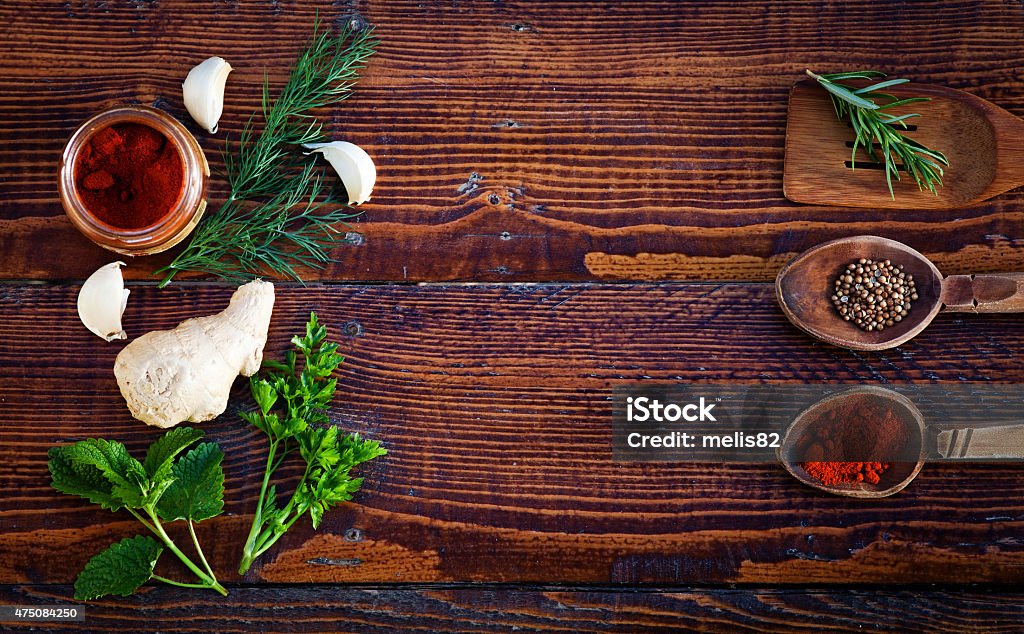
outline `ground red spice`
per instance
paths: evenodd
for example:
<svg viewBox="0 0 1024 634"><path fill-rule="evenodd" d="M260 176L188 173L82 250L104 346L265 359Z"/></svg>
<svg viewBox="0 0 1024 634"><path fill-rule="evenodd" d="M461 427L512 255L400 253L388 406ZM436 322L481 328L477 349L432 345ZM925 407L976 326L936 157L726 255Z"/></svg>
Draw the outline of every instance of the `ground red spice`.
<svg viewBox="0 0 1024 634"><path fill-rule="evenodd" d="M808 475L824 484L830 486L863 482L878 484L882 474L892 466L890 462L850 461L850 457L886 459L893 460L901 455L910 438L906 422L889 408L877 405L859 403L853 408L837 408L824 412L800 441L805 462L800 464Z"/></svg>
<svg viewBox="0 0 1024 634"><path fill-rule="evenodd" d="M172 142L158 130L144 124L128 122L115 124L97 132L83 145L75 163L75 179L80 198L87 210L100 220L119 229L139 229L155 224L169 213L180 197L184 183L184 165L182 157Z"/></svg>

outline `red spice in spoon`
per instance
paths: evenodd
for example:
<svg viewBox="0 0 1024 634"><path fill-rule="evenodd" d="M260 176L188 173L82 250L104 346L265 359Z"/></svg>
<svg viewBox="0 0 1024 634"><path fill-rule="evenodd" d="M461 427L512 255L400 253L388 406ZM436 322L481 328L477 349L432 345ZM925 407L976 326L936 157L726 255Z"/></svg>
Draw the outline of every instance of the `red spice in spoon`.
<svg viewBox="0 0 1024 634"><path fill-rule="evenodd" d="M905 421L890 409L880 405L860 402L852 409L840 407L823 412L801 440L804 462L800 465L809 476L828 486L860 483L878 484L883 473L892 466L890 462L862 461L851 461L850 457L896 460L907 445L910 435Z"/></svg>
<svg viewBox="0 0 1024 634"><path fill-rule="evenodd" d="M79 196L86 209L99 220L115 228L125 230L141 229L155 224L170 213L182 194L184 182L184 163L176 147L160 131L140 123L128 122L115 124L97 131L82 147L75 165L75 181Z"/></svg>

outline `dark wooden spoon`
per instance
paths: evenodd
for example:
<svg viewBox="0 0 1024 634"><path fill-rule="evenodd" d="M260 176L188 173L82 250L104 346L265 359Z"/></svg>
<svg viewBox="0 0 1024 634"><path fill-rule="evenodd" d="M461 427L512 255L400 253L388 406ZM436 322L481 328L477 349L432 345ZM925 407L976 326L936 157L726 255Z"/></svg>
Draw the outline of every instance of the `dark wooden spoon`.
<svg viewBox="0 0 1024 634"><path fill-rule="evenodd" d="M893 181L894 197L889 192L881 165L873 162L863 150L858 150L856 170L850 170L853 132L849 125L837 119L829 95L817 82L805 80L796 84L790 93L784 167L784 195L792 201L811 204L897 209L953 209L979 202L1024 184L1024 122L1003 109L977 96L951 88L914 83L885 90L898 97L929 97L931 101L909 105L893 114L917 113L922 116L907 120L910 130L899 129L901 133L945 154L949 161L937 194L919 190L913 179L903 172L901 181Z"/></svg>
<svg viewBox="0 0 1024 634"><path fill-rule="evenodd" d="M973 460L977 461L1008 460L1019 461L1024 459L1024 425L972 426L953 429L929 429L921 413L910 399L892 390L875 386L860 386L824 398L803 411L790 423L776 452L777 458L794 478L807 485L833 494L859 498L878 498L892 495L902 490L916 478L927 460L946 461ZM807 460L806 438L828 412L854 412L881 404L902 421L908 433L905 447L895 448L891 456L872 456L869 460L891 463L877 484L865 482L837 485L827 485L809 475L802 466ZM869 456L850 456L851 461L866 461ZM844 424L842 420L828 418L831 425Z"/></svg>
<svg viewBox="0 0 1024 634"><path fill-rule="evenodd" d="M943 276L931 261L914 249L897 241L875 236L857 236L827 242L812 248L793 259L782 268L776 280L776 293L783 312L793 324L815 337L839 347L872 351L896 347L922 332L939 311L981 313L989 312L1004 313L1024 312L1024 273ZM889 259L895 264L903 264L905 272L913 276L919 298L913 302L909 314L900 322L882 331L867 332L840 317L831 301L834 280L846 265L860 258L879 260Z"/></svg>
<svg viewBox="0 0 1024 634"><path fill-rule="evenodd" d="M804 484L833 494L859 498L879 498L892 495L904 489L921 471L928 453L925 438L925 421L919 410L908 398L891 390L873 386L861 386L822 399L799 414L788 427L777 453L779 460L790 474ZM861 482L839 485L827 485L812 477L801 466L805 459L801 450L800 441L828 410L853 411L877 403L883 403L902 421L907 428L909 438L906 447L900 448L899 454L909 459L890 461L891 467L882 474L879 484Z"/></svg>

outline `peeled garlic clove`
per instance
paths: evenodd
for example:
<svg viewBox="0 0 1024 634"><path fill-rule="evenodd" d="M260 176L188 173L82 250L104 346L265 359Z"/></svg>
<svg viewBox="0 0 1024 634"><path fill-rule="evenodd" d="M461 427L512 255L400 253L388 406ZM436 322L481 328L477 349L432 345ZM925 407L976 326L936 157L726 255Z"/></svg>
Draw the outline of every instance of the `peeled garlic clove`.
<svg viewBox="0 0 1024 634"><path fill-rule="evenodd" d="M106 265L97 270L85 281L78 295L77 305L79 316L83 324L92 332L107 341L128 338L121 325L121 317L126 307L129 290L124 288L124 282L120 267L125 266L123 262L118 261Z"/></svg>
<svg viewBox="0 0 1024 634"><path fill-rule="evenodd" d="M189 113L196 122L211 133L216 133L219 120L222 114L224 94L227 76L233 69L222 57L211 57L191 69L182 85L184 103Z"/></svg>
<svg viewBox="0 0 1024 634"><path fill-rule="evenodd" d="M315 152L322 153L338 174L342 181L348 194L350 205L357 205L369 200L376 178L376 171L374 163L370 157L363 149L356 145L345 141L336 141L327 143L306 144L302 146Z"/></svg>

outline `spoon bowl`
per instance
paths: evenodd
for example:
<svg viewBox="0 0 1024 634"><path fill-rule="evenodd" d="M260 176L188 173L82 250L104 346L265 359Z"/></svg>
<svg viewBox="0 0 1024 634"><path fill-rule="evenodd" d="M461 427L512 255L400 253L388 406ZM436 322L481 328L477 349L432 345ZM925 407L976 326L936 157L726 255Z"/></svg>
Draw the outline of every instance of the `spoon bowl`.
<svg viewBox="0 0 1024 634"><path fill-rule="evenodd" d="M917 113L900 132L926 146L945 153L950 165L944 167L943 184L935 193L921 190L900 164L902 179L893 178L894 197L890 192L880 164L871 158L863 146L853 155L854 132L848 124L838 120L828 92L815 82L804 80L794 86L790 95L784 167L784 194L791 200L806 204L851 206L880 209L954 209L974 204L1024 184L1021 167L1024 163L1024 122L1005 110L975 95L947 87L913 83L885 90L901 99L919 97L929 99L899 111ZM864 87L871 80L850 80L851 85Z"/></svg>
<svg viewBox="0 0 1024 634"><path fill-rule="evenodd" d="M783 312L793 324L810 334L831 344L859 350L876 351L898 346L918 334L931 322L942 307L942 275L930 260L913 248L896 241L876 236L856 236L823 243L799 255L783 267L776 280L776 293ZM832 304L833 283L848 264L862 258L891 261L894 265L903 265L905 273L913 277L919 299L913 301L908 315L901 321L883 330L865 331L851 321L845 321Z"/></svg>
<svg viewBox="0 0 1024 634"><path fill-rule="evenodd" d="M879 498L892 495L904 489L921 471L927 455L927 446L925 440L925 422L920 412L909 399L893 391L874 386L861 386L824 398L800 413L787 428L776 456L791 475L804 484L833 494L857 498ZM813 430L824 420L841 424L842 420L825 418L832 412L847 412L879 406L887 408L904 424L908 435L907 446L893 454L893 460L884 460L892 465L882 474L878 483L859 482L851 484L827 485L808 474L801 465L807 461L808 439L814 437ZM863 461L867 456L852 456L851 461Z"/></svg>

